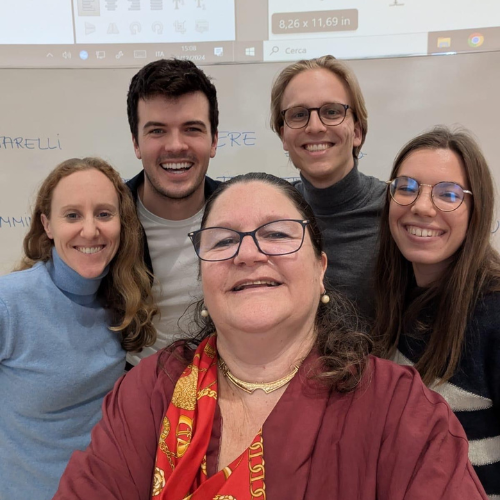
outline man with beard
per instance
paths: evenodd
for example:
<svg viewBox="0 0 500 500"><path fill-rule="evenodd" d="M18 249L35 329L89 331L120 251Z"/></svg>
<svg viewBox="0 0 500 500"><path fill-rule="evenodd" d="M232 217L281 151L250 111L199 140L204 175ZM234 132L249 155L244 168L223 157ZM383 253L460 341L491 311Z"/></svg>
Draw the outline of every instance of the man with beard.
<svg viewBox="0 0 500 500"><path fill-rule="evenodd" d="M197 257L188 238L188 233L199 228L206 200L220 183L206 176L210 159L215 156L218 137L218 107L216 89L207 76L190 61L170 59L155 61L145 66L132 78L127 99L127 112L136 157L142 161L143 171L129 181L128 185L134 197L139 217L145 232L145 261L155 276L154 294L161 313L161 318L156 324L158 336L155 344L139 353L128 356L128 363L135 365L143 358L168 345L175 337L184 322L179 322L189 304L200 298L201 290L197 279L198 267Z"/></svg>

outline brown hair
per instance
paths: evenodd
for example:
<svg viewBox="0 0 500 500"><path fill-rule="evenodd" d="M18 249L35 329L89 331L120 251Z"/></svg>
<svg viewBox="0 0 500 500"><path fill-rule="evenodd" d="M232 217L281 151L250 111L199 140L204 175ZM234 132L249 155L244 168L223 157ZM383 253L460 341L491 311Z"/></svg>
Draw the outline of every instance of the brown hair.
<svg viewBox="0 0 500 500"><path fill-rule="evenodd" d="M138 104L141 99L146 100L153 97L161 96L167 99L175 99L190 93L201 92L206 96L209 104L209 116L212 139L214 140L217 132L219 121L217 94L215 86L211 83L211 79L190 60L172 59L163 59L152 62L143 67L131 80L127 97L127 113L131 132L134 139L138 142Z"/></svg>
<svg viewBox="0 0 500 500"><path fill-rule="evenodd" d="M360 124L362 133L361 144L353 148L353 156L357 159L365 140L368 128L368 115L363 95L356 77L350 68L344 63L338 60L333 55L327 55L323 57L306 60L301 60L286 67L279 75L275 81L271 93L271 114L270 125L272 130L281 137L281 129L284 125L284 121L281 112L282 101L285 90L292 79L301 72L309 70L321 69L325 69L331 72L335 75L346 85L351 97L351 108L354 114L354 121Z"/></svg>
<svg viewBox="0 0 500 500"><path fill-rule="evenodd" d="M118 196L121 227L120 234L120 243L117 253L110 264L110 270L102 282L98 292L102 305L112 313L112 330L122 332L122 347L128 351L136 351L154 343L156 339L156 332L151 320L157 312L157 308L153 300L151 288L151 278L143 261L143 234L136 212L133 200L129 190L116 170L103 160L98 158L73 158L60 163L46 178L39 189L32 215L30 228L23 241L24 255L19 270L31 268L36 262L50 260L54 243L46 234L41 219L42 213L50 220L53 193L60 180L76 172L95 169L104 174L113 184Z"/></svg>
<svg viewBox="0 0 500 500"><path fill-rule="evenodd" d="M464 166L469 186L473 194L468 228L464 241L453 257L443 276L422 294L407 304L414 279L412 264L402 255L392 237L389 228L389 194L382 213L380 232L380 245L375 274L376 319L373 331L378 353L385 357L391 357L396 349L402 332L412 328L428 334L429 340L423 355L415 365L426 385L432 384L439 377L443 383L455 373L463 349L466 327L481 293L500 289L500 255L491 247L490 239L494 208L494 192L491 174L486 161L478 145L468 132L463 130L452 131L445 127L437 127L431 131L418 136L407 143L396 157L390 179L396 178L403 161L415 151L423 149L449 149L459 156ZM419 318L421 312L429 308L437 312L428 322Z"/></svg>
<svg viewBox="0 0 500 500"><path fill-rule="evenodd" d="M371 350L371 342L367 336L362 333L354 306L338 293L327 290L330 299L330 303L319 305L315 321L316 331L316 348L320 356L321 369L315 376L329 386L341 391L346 392L353 390L360 381L367 363L367 357ZM323 249L322 236L311 208L298 191L287 181L266 173L249 173L235 177L220 185L207 202L201 225L203 229L216 200L225 191L235 184L249 183L257 181L273 186L284 194L295 206L300 213L302 218L309 221L307 229L311 239L316 257L320 259ZM188 342L197 345L204 339L215 332L216 328L210 317L205 318L200 315L203 304L203 300L195 305L195 322L198 330L192 333L195 337Z"/></svg>

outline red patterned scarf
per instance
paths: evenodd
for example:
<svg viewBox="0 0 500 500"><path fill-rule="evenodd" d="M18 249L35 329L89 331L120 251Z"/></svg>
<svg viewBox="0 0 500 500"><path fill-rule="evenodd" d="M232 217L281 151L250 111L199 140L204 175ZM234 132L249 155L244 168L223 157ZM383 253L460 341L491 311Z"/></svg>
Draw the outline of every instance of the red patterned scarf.
<svg viewBox="0 0 500 500"><path fill-rule="evenodd" d="M211 435L218 394L216 336L212 335L201 343L196 351L192 362L184 371L175 386L171 402L162 423L156 458L156 463L153 481L152 500L265 500L263 441L261 432L259 432L248 449L228 466L211 477L207 478L206 455Z"/></svg>

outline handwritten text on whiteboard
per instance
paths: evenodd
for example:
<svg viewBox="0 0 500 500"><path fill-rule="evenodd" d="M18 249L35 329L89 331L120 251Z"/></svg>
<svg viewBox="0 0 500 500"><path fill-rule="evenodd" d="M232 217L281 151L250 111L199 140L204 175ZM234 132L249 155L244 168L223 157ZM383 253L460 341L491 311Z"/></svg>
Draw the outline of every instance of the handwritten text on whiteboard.
<svg viewBox="0 0 500 500"><path fill-rule="evenodd" d="M27 215L23 215L25 216L20 216L16 217L12 216L0 216L0 229L11 228L9 229L18 228L28 228L31 223L31 216Z"/></svg>
<svg viewBox="0 0 500 500"><path fill-rule="evenodd" d="M57 149L62 150L61 142L58 133L56 137L46 137L42 138L40 137L34 138L22 137L0 136L0 150L52 150Z"/></svg>
<svg viewBox="0 0 500 500"><path fill-rule="evenodd" d="M231 148L236 147L248 147L255 146L257 139L255 131L219 131L217 148L227 147Z"/></svg>

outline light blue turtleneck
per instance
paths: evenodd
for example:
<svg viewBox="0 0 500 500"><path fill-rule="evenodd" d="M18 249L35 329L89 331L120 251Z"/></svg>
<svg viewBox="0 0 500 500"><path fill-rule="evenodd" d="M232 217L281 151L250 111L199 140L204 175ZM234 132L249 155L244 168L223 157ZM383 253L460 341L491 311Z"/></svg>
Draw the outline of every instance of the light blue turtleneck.
<svg viewBox="0 0 500 500"><path fill-rule="evenodd" d="M38 263L33 268L0 277L0 500L27 499L43 500L52 498L70 455L75 449L84 449L89 443L91 429L100 418L102 399L123 372L126 355L120 344L120 334L108 330L108 316L96 300L96 293L107 270L99 278L85 279L64 263L53 249L52 260L46 263Z"/></svg>

